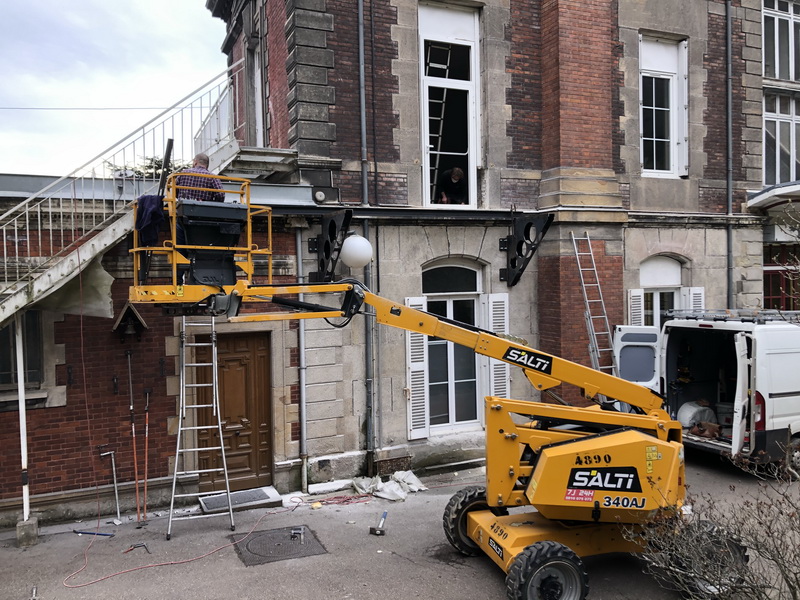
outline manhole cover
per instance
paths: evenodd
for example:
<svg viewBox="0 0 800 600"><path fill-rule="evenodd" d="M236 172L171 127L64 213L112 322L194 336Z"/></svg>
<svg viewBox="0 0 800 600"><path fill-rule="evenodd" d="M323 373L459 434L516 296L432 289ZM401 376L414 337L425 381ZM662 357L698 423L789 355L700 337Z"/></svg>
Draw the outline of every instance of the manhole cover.
<svg viewBox="0 0 800 600"><path fill-rule="evenodd" d="M253 566L283 560L323 554L327 552L315 535L307 526L302 525L259 532L253 534L243 542L236 544L235 548L239 557L246 566ZM233 535L229 537L236 542L241 536Z"/></svg>

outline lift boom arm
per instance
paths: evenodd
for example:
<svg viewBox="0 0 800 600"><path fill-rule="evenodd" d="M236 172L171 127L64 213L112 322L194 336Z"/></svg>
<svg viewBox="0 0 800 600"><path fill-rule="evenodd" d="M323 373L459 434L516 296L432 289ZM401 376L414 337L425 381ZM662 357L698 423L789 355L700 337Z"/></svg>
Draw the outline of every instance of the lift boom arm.
<svg viewBox="0 0 800 600"><path fill-rule="evenodd" d="M594 399L598 395L622 401L647 413L661 410L663 399L650 389L579 364L530 348L521 341L452 321L397 303L368 291L358 283L312 284L285 286L247 286L240 282L232 292L241 302L258 301L303 308L307 312L258 313L231 317L232 321L289 320L303 318L352 317L364 303L374 308L376 321L381 324L446 340L472 349L477 353L521 368L534 387L539 390L546 390L564 383L574 385L581 389L585 398ZM283 295L304 294L328 294L345 291L344 303L340 309L331 308L282 299Z"/></svg>

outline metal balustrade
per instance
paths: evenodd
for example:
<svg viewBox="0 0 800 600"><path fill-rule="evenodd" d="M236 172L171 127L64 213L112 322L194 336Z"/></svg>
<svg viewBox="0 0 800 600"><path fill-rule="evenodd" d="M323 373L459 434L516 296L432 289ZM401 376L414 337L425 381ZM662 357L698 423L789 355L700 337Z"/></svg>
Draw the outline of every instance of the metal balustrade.
<svg viewBox="0 0 800 600"><path fill-rule="evenodd" d="M132 228L132 201L140 196L157 190L168 140L172 140L171 170L190 164L195 153L202 152L212 155L224 148L236 147L234 116L240 104L233 81L243 73L244 61L240 61L78 168L0 214L0 327L17 311L41 298L60 285L60 280L76 273L97 256L121 240ZM48 280L46 284L34 285L43 278ZM243 127L240 116L238 126Z"/></svg>

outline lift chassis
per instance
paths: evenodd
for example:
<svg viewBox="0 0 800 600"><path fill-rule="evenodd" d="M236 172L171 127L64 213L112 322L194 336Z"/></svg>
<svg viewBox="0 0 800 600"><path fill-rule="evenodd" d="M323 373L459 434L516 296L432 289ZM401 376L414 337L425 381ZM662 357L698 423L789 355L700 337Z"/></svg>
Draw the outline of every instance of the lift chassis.
<svg viewBox="0 0 800 600"><path fill-rule="evenodd" d="M350 280L333 283L279 285L255 282L255 254L271 256L270 248L259 248L253 243L251 217L268 209L250 207L246 181L240 184L237 203L248 207L241 228L242 241L234 237L222 245L203 245L191 240L179 245L176 230L181 211L174 179L169 179L165 210L170 221L170 235L159 246L142 247L134 234L134 282L129 297L130 302L161 305L169 314L223 314L232 322L291 320L310 318L349 319L360 313L380 324L447 340L520 368L537 391L557 399L554 388L567 384L579 388L583 397L595 402L587 407L489 397L485 399L486 449L486 485L469 487L453 495L445 510L442 523L448 540L461 554L486 555L505 571L509 599L580 600L586 596L589 582L581 558L603 553L640 550L636 530L679 513L686 494L681 426L662 409L663 398L644 387L530 347L522 340L486 331L402 305L370 292L362 283ZM143 262L158 254L166 256L171 276L150 283ZM203 263L203 252L209 253L212 262L194 272L194 265ZM624 402L632 412L615 410L615 401ZM224 271L235 267L236 274L213 272L215 263ZM325 305L300 301L313 296ZM220 222L220 206L210 221ZM188 269L188 285L180 271ZM192 214L193 223L203 215Z"/></svg>

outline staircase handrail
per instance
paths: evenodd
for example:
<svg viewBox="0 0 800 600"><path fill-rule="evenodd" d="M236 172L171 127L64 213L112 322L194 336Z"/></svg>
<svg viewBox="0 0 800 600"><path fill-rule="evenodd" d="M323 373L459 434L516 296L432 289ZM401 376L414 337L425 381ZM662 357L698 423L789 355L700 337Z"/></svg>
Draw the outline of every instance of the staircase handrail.
<svg viewBox="0 0 800 600"><path fill-rule="evenodd" d="M67 175L61 177L35 193L8 210L0 216L0 225L4 224L5 219L13 213L44 194L60 183L76 175L81 170L88 167L104 157L107 153L120 146L121 143L129 139L181 105L220 78L228 73L234 74L237 68L243 64L245 59L241 59L230 66L179 100L174 104L160 113L149 121L133 130L119 141L113 144L82 165L76 168Z"/></svg>
<svg viewBox="0 0 800 600"><path fill-rule="evenodd" d="M45 266L52 264L130 210L131 202L144 193L154 193L159 179L167 139L173 139L173 166L188 162L196 153L208 150L201 143L218 144L233 140L234 130L230 111L221 110L220 103L232 102L228 90L245 63L242 58L93 158L0 214L0 292L17 288ZM197 140L198 131L205 128L212 119L227 121L217 125L215 140Z"/></svg>

